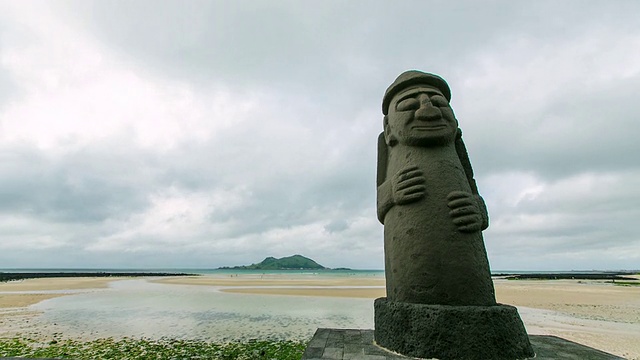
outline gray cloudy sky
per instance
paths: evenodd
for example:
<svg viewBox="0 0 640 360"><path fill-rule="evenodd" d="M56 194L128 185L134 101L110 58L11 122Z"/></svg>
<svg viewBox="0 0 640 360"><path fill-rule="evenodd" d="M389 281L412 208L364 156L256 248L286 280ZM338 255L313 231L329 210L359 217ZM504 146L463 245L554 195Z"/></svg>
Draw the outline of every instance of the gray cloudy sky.
<svg viewBox="0 0 640 360"><path fill-rule="evenodd" d="M376 139L382 128L381 99L385 88L405 69L419 69L440 74L452 86L452 106L461 125L479 186L489 208L491 225L484 235L492 269L640 269L640 187L640 104L640 2L634 1L411 1L356 0L348 1L44 1L0 0L0 267L214 267L256 262L267 256L306 255L329 267L383 268L382 226L376 221L375 200Z"/></svg>

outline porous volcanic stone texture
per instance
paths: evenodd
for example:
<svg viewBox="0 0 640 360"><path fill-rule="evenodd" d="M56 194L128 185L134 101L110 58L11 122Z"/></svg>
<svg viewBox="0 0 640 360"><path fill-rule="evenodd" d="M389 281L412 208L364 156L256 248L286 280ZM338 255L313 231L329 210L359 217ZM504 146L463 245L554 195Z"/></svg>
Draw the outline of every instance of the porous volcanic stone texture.
<svg viewBox="0 0 640 360"><path fill-rule="evenodd" d="M378 345L401 354L423 358L435 358L443 360L463 359L472 360L490 359L509 360L533 357L534 353L524 326L515 307L507 305L483 306L455 306L416 304L390 301L385 298L377 298L374 305L375 315L375 340Z"/></svg>
<svg viewBox="0 0 640 360"><path fill-rule="evenodd" d="M401 74L386 91L383 100L383 132L378 139L377 192L377 217L384 225L385 272L387 296L390 300L408 303L461 306L472 305L487 306L496 304L495 295L482 233L488 227L488 214L473 177L473 171L458 122L449 103L451 93L446 81L437 75L411 70Z"/></svg>
<svg viewBox="0 0 640 360"><path fill-rule="evenodd" d="M391 300L412 303L448 305L476 305L487 306L496 304L493 284L491 278L489 265L481 231L467 232L460 231L450 215L451 210L448 206L448 195L457 191L471 194L471 190L453 143L444 146L434 147L411 147L398 145L389 150L388 177L392 178L394 174L403 169L415 165L423 174L422 179L426 188L424 197L412 203L392 206L386 214L384 224L385 275L387 286L387 295ZM382 197L384 184L379 191Z"/></svg>

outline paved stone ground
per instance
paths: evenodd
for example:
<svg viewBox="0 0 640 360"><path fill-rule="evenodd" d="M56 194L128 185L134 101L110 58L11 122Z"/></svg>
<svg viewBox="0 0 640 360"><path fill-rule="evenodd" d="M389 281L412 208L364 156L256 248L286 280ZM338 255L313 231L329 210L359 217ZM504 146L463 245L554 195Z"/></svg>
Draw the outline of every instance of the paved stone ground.
<svg viewBox="0 0 640 360"><path fill-rule="evenodd" d="M335 329L319 328L314 335L301 359L306 360L318 360L322 359L341 360L386 360L415 359L390 352L374 344L373 337L373 330L341 329ZM541 336L535 335L529 338L536 354L535 360L616 360L625 359L583 345L553 336Z"/></svg>

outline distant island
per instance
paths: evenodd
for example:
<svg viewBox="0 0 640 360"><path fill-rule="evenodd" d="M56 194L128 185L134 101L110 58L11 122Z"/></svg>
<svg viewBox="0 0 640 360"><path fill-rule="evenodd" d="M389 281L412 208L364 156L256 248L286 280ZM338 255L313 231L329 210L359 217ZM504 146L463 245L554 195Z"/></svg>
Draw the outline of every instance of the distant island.
<svg viewBox="0 0 640 360"><path fill-rule="evenodd" d="M262 262L249 265L226 267L221 267L218 269L247 270L331 270L323 266L312 259L299 255L290 256L281 258L267 257ZM338 270L351 270L346 268L341 268Z"/></svg>

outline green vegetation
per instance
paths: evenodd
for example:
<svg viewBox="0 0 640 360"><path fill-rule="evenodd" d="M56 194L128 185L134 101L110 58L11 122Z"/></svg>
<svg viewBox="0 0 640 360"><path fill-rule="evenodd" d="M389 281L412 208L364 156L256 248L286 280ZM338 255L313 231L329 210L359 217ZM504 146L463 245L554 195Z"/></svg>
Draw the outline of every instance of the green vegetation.
<svg viewBox="0 0 640 360"><path fill-rule="evenodd" d="M299 255L292 255L294 256L285 257L277 259L273 257L268 257L259 263L246 266L225 267L219 268L222 269L258 270L317 270L326 269L325 267L306 257Z"/></svg>
<svg viewBox="0 0 640 360"><path fill-rule="evenodd" d="M112 359L125 360L130 359L143 360L184 359L257 360L261 359L296 360L300 359L306 346L306 342L285 340L257 340L219 344L196 340L187 340L165 339L158 340L125 338L118 340L111 338L104 338L86 342L73 340L50 341L49 343L40 343L30 339L0 339L0 357L60 358L65 359L89 360Z"/></svg>

